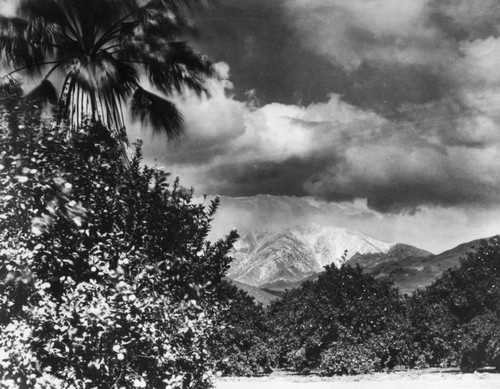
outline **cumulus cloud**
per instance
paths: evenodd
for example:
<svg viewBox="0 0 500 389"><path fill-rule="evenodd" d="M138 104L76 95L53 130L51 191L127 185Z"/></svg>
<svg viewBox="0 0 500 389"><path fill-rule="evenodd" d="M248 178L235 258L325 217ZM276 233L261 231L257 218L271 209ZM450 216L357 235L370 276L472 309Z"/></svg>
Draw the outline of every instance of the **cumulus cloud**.
<svg viewBox="0 0 500 389"><path fill-rule="evenodd" d="M442 56L442 50L447 50L447 45L436 39L436 30L425 25L428 8L428 0L312 0L288 0L286 6L294 24L299 30L305 44L336 62L350 69L356 69L364 60L391 61L397 60L403 63L427 63ZM435 59L432 54L438 55Z"/></svg>
<svg viewBox="0 0 500 389"><path fill-rule="evenodd" d="M338 94L331 94L328 101L305 106L273 103L258 107L249 102L236 100L231 93L231 85L226 78L212 83L212 97L201 101L192 97L185 97L177 102L187 118L188 132L184 141L167 147L167 153L158 161L183 178L185 184L195 185L199 192L232 196L248 196L260 194L308 196L335 202L365 199L370 208L383 212L414 212L422 206L492 205L500 200L500 180L495 176L500 168L500 153L498 125L495 118L477 112L465 115L463 103L455 103L456 107L450 111L453 101L419 106L421 111L412 109L411 114L393 120L370 110L360 108L346 102ZM226 64L220 63L221 74L230 75ZM157 155L148 143L149 155Z"/></svg>
<svg viewBox="0 0 500 389"><path fill-rule="evenodd" d="M459 114L475 116L474 110L488 110L490 114L498 99L498 56L500 28L500 5L494 0L331 0L286 0L286 8L290 16L290 23L299 34L303 46L347 70L350 83L340 92L346 101L363 108L372 109L387 116L393 115L410 104L417 105L431 102L442 105L446 102L454 104L458 101L464 108Z"/></svg>
<svg viewBox="0 0 500 389"><path fill-rule="evenodd" d="M498 37L500 34L500 6L496 0L433 0L429 2L430 16L430 20L442 31L450 38L457 41L471 41L479 39L484 39L490 36Z"/></svg>

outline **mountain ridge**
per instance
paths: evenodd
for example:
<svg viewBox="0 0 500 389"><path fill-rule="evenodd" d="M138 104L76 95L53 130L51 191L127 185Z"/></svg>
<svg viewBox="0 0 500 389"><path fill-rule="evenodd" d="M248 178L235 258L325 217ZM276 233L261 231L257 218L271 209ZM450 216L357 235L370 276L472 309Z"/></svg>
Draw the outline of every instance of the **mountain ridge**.
<svg viewBox="0 0 500 389"><path fill-rule="evenodd" d="M410 256L397 261L391 261L377 264L373 269L367 270L377 279L386 279L391 281L399 288L401 292L411 294L416 290L424 288L428 286L448 269L459 266L461 258L466 257L467 253L472 252L475 246L478 246L481 241L490 239L491 237L475 240L460 244L437 255L424 256L420 257L416 256Z"/></svg>
<svg viewBox="0 0 500 389"><path fill-rule="evenodd" d="M472 250L471 247L478 244L482 239L467 242L436 255L430 252L407 244L383 242L361 232L337 227L323 226L311 223L284 228L283 230L263 231L250 231L244 234L235 246L233 253L235 259L228 273L228 277L253 287L281 293L285 290L298 287L307 280L314 280L322 272L325 265L332 264L339 267L343 262L353 266L358 265L377 279L390 280L405 294L429 285L446 270L459 264L459 260Z"/></svg>
<svg viewBox="0 0 500 389"><path fill-rule="evenodd" d="M374 238L361 232L336 227L324 226L312 223L306 224L293 226L280 231L252 231L245 233L235 245L233 252L234 260L228 273L229 278L257 287L266 284L280 282L295 282L322 271L324 266L333 263L337 266L357 254L386 252L395 245Z"/></svg>
<svg viewBox="0 0 500 389"><path fill-rule="evenodd" d="M359 265L376 279L391 281L403 293L412 294L415 290L424 288L432 283L448 269L458 266L462 258L466 257L467 253L472 251L483 241L491 238L483 238L460 244L439 254L433 254L425 250L409 245L401 243L395 244L386 252L359 254L354 254L347 263L354 266ZM242 284L247 292L258 300L262 300L263 292L265 297L264 305L268 305L272 299L278 298L288 289L296 288L306 281L314 281L321 274L322 270L296 281L289 281L277 280L262 284L258 287ZM239 284L238 281L231 280L234 284Z"/></svg>

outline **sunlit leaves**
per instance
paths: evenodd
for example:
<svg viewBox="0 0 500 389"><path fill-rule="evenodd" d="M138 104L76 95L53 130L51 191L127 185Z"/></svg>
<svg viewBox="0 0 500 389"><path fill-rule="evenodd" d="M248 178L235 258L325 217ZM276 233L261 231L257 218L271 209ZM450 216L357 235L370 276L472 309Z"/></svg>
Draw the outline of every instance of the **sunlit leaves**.
<svg viewBox="0 0 500 389"><path fill-rule="evenodd" d="M138 157L127 168L121 162L119 152L97 137L98 131L92 126L84 127L68 141L65 130L58 128L30 128L20 125L13 132L3 127L0 132L0 274L0 380L33 387L38 383L50 382L45 387L120 387L191 387L208 387L210 378L210 356L205 342L214 329L213 317L219 308L212 300L213 289L220 281L229 265L227 254L236 235L214 244L205 241L216 202L208 212L204 204L192 204L192 193L169 181L165 173L142 166ZM12 338L17 334L14 324L26 334L13 343ZM16 346L6 352L7 344Z"/></svg>
<svg viewBox="0 0 500 389"><path fill-rule="evenodd" d="M405 323L403 302L395 288L391 285L376 280L369 275L363 273L360 267L343 266L339 269L329 265L316 281L303 284L300 288L286 292L283 299L272 303L269 310L270 326L273 330L278 362L287 365L291 365L300 372L319 368L325 359L324 372L343 371L336 364L336 358L348 352L350 348L364 347L375 336L390 332ZM387 367L382 363L376 365L378 370ZM347 350L336 347L343 343ZM395 361L384 361L389 364ZM335 348L330 353L329 348Z"/></svg>

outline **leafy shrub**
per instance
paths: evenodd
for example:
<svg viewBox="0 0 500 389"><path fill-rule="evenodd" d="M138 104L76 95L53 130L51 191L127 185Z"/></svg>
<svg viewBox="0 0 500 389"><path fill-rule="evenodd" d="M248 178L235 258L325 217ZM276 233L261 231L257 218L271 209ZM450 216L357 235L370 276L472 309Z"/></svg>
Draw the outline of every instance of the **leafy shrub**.
<svg viewBox="0 0 500 389"><path fill-rule="evenodd" d="M408 367L426 368L431 366L436 367L443 367L456 366L458 359L458 351L460 340L456 333L458 326L457 320L442 301L435 301L428 296L426 291L415 293L409 302L408 316L411 323L411 327L407 329L407 335L410 339L414 349L413 356L408 362Z"/></svg>
<svg viewBox="0 0 500 389"><path fill-rule="evenodd" d="M301 288L288 291L280 301L273 302L269 308L269 327L273 332L272 345L277 363L282 366L293 366L296 370L304 372L316 369L322 363L323 353L333 344L360 344L377 335L398 327L405 313L404 305L396 289L390 284L378 281L363 272L360 267L343 266L339 269L333 266L328 266L316 281L303 284Z"/></svg>
<svg viewBox="0 0 500 389"><path fill-rule="evenodd" d="M450 269L426 289L415 294L409 301L409 318L413 326L409 333L420 356L417 367L461 365L464 370L473 370L485 363L493 363L494 356L488 351L495 336L487 318L500 314L500 242L498 236L488 241L482 241L480 245L463 259L459 267Z"/></svg>
<svg viewBox="0 0 500 389"><path fill-rule="evenodd" d="M462 261L459 267L448 270L430 286L408 298L401 298L393 287L362 273L361 269L344 266L338 269L329 266L316 282L305 283L301 288L287 292L282 300L272 304L269 309L269 327L274 333L269 343L278 365L291 367L300 372L319 370L323 375L352 374L389 369L399 366L410 368L461 366L463 371L471 371L486 365L493 365L500 369L499 323L500 311L500 238L493 238L488 242L484 241ZM364 356L369 356L370 363L365 361Z"/></svg>
<svg viewBox="0 0 500 389"><path fill-rule="evenodd" d="M130 166L125 167L116 148L96 139L96 127L89 125L68 140L66 130L45 127L33 128L26 120L23 125L0 130L0 380L5 387L29 388L34 387L102 388L163 387L201 388L209 386L211 359L206 340L213 334L218 305L213 303L214 291L228 267L230 258L226 255L237 235L232 234L226 239L213 244L205 240L218 204L215 200L206 210L204 204L192 204L192 192L181 188L177 181L169 183L164 172L141 166L140 147Z"/></svg>
<svg viewBox="0 0 500 389"><path fill-rule="evenodd" d="M362 344L363 346L371 351L375 358L378 362L375 366L377 371L392 369L398 366L403 366L408 367L412 366L412 361L415 359L416 355L414 347L411 342L407 332L409 328L408 324L402 320L398 322L399 325L383 333L375 335Z"/></svg>
<svg viewBox="0 0 500 389"><path fill-rule="evenodd" d="M426 298L429 302L444 304L454 318L461 324L467 323L474 318L490 311L500 311L500 291L498 287L500 283L500 242L498 236L488 241L483 241L461 261L460 266L449 270L425 291Z"/></svg>
<svg viewBox="0 0 500 389"><path fill-rule="evenodd" d="M460 353L460 370L467 372L471 372L486 366L493 366L500 372L500 318L491 313L475 318L462 329L464 336Z"/></svg>
<svg viewBox="0 0 500 389"><path fill-rule="evenodd" d="M401 321L399 326L389 329L385 332L374 335L361 343L354 343L346 341L333 343L333 346L324 351L321 356L321 362L318 370L319 374L328 376L348 374L349 375L370 373L392 369L397 366L408 366L413 357L413 350L405 331L409 324Z"/></svg>
<svg viewBox="0 0 500 389"><path fill-rule="evenodd" d="M253 298L244 291L225 281L217 287L217 298L222 308L216 320L216 330L213 337L211 337L209 346L215 361L215 370L223 375L249 376L265 374L271 372L271 356L266 343L269 331L265 322L264 310L261 305L255 303Z"/></svg>
<svg viewBox="0 0 500 389"><path fill-rule="evenodd" d="M340 342L322 353L320 366L319 367L319 374L324 376L341 375L352 375L372 373L379 370L381 361L370 348L364 345L355 344Z"/></svg>

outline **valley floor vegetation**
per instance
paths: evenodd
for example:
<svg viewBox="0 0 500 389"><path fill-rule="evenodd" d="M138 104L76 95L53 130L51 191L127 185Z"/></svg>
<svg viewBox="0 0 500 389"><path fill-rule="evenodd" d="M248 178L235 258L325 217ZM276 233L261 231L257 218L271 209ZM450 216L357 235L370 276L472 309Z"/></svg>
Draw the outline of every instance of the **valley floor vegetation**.
<svg viewBox="0 0 500 389"><path fill-rule="evenodd" d="M464 372L471 372L486 366L493 367L500 372L500 240L497 236L489 241L484 241L462 260L460 267L450 269L428 287L409 296L401 294L390 282L377 280L357 266L344 265L339 268L328 265L316 281L306 282L299 288L286 291L282 299L274 301L265 309L247 308L248 315L254 312L265 324L254 331L253 341L241 348L239 359L252 362L245 366L233 364L233 375L263 373L270 365L304 374L314 373L323 376L363 374L400 369L419 369L431 367L457 367ZM255 369L255 360L267 362ZM235 317L235 326L248 325L242 323ZM245 344L243 338L239 344Z"/></svg>
<svg viewBox="0 0 500 389"><path fill-rule="evenodd" d="M101 126L89 122L69 137L64 127L44 125L35 114L4 114L0 136L0 388L210 388L215 375L264 375L277 368L328 376L361 374L400 368L411 368L459 366L464 372L488 365L500 369L500 239L484 242L456 268L448 271L431 286L410 296L402 295L391 283L378 281L358 267L328 265L320 277L284 294L283 298L264 308L243 291L223 280L231 261L229 253L238 235L234 232L214 244L206 240L219 200L203 204L193 203L192 193L162 171L142 166L140 144L130 164L124 164L121 152Z"/></svg>

